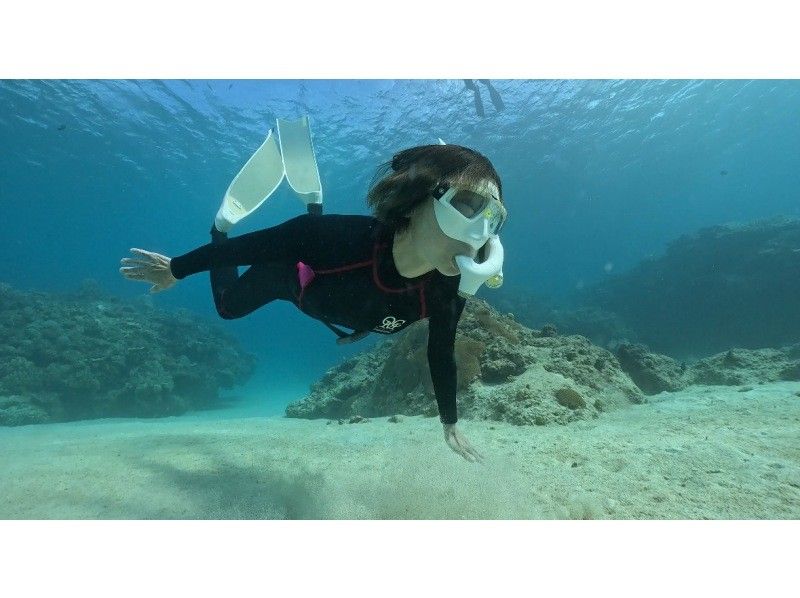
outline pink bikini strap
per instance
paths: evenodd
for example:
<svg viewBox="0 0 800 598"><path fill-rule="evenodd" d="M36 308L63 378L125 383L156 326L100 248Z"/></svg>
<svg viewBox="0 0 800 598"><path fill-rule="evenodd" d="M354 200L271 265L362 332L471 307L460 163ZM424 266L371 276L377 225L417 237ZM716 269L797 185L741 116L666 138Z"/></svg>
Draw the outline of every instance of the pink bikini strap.
<svg viewBox="0 0 800 598"><path fill-rule="evenodd" d="M316 274L311 267L307 265L302 262L297 262L296 266L298 271L298 277L302 290L314 279Z"/></svg>

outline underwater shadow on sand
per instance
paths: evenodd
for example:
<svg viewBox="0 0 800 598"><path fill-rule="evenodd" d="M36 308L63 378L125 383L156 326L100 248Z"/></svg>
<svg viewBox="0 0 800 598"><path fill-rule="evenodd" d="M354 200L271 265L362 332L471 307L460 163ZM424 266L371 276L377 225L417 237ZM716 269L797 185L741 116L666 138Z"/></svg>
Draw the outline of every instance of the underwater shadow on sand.
<svg viewBox="0 0 800 598"><path fill-rule="evenodd" d="M282 472L278 463L266 450L258 455L246 455L242 450L232 454L217 442L192 435L175 435L159 436L152 451L142 455L127 455L126 459L132 468L147 473L153 484L155 493L166 491L174 500L145 502L138 497L132 497L124 508L132 518L153 519L310 519L321 518L325 510L320 491L323 486L323 474L302 467L293 472Z"/></svg>

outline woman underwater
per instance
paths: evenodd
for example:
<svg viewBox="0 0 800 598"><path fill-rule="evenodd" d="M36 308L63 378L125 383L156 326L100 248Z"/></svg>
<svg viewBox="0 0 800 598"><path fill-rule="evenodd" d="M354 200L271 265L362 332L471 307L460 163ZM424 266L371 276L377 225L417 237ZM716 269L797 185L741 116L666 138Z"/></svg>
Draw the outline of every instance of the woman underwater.
<svg viewBox="0 0 800 598"><path fill-rule="evenodd" d="M345 343L370 333L395 334L417 320L429 319L427 357L446 444L470 462L483 460L457 427L456 389L457 383L454 347L456 328L467 299L459 291L463 274L479 272L480 283L466 293L471 293L491 276L480 267L490 261L485 255L503 253L497 235L506 219L500 178L490 161L478 152L462 146L441 144L415 147L401 151L379 169L366 197L374 216L309 213L291 219L279 225L228 239L226 223L217 218L211 230L211 243L174 258L132 247L135 258L122 258L120 271L126 278L151 283L151 292L163 291L189 275L210 270L212 295L219 315L224 319L240 318L276 299L289 301L305 313L326 323ZM347 334L334 325L349 327L355 332ZM236 266L251 266L240 276Z"/></svg>

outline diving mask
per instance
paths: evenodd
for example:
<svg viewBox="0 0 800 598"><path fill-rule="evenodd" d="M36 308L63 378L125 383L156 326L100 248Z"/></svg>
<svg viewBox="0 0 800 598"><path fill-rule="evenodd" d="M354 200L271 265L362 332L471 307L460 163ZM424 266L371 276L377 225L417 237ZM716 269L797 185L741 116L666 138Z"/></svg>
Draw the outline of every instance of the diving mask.
<svg viewBox="0 0 800 598"><path fill-rule="evenodd" d="M489 288L496 288L501 286L503 279L502 270L504 251L498 235L507 218L507 211L500 200L488 194L483 194L467 189L441 184L433 190L435 217L442 232L449 237L466 243L484 257L479 261L464 255L455 256L455 261L461 273L459 291L473 296L482 284L486 283ZM485 246L484 252L479 250Z"/></svg>
<svg viewBox="0 0 800 598"><path fill-rule="evenodd" d="M497 197L440 183L433 192L435 217L443 233L452 238L469 244L476 251L486 244L490 237L498 235L507 217L507 211Z"/></svg>

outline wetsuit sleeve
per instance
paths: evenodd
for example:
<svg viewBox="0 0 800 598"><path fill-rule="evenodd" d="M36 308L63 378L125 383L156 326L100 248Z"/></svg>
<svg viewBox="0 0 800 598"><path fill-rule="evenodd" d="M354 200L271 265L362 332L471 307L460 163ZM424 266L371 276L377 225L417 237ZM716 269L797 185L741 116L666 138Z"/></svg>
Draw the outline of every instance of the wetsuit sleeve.
<svg viewBox="0 0 800 598"><path fill-rule="evenodd" d="M453 424L457 422L457 404L456 400L457 380L457 370L454 355L454 345L457 325L464 307L466 300L456 294L452 299L433 309L429 318L429 331L427 353L430 372L440 416L440 421L444 424Z"/></svg>
<svg viewBox="0 0 800 598"><path fill-rule="evenodd" d="M277 261L298 259L301 254L315 249L307 246L317 238L314 227L318 222L313 215L304 214L288 220L279 225L228 239L223 243L204 245L183 255L171 259L170 269L175 278L182 279L189 275L219 267L242 266Z"/></svg>

